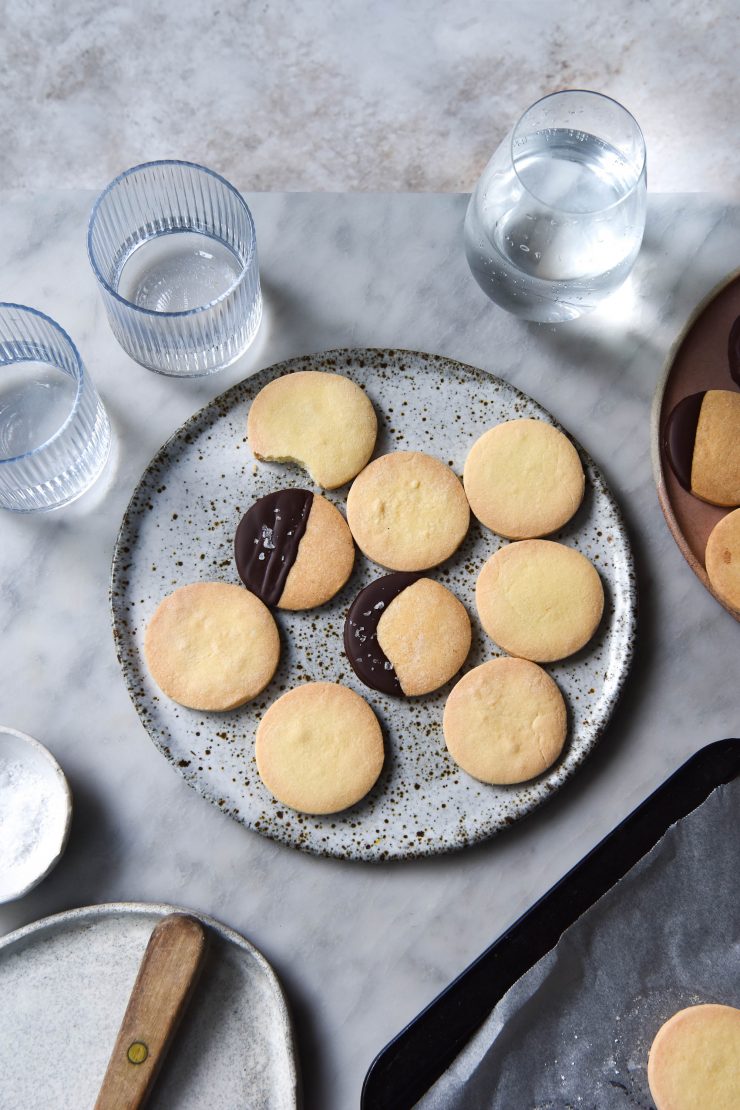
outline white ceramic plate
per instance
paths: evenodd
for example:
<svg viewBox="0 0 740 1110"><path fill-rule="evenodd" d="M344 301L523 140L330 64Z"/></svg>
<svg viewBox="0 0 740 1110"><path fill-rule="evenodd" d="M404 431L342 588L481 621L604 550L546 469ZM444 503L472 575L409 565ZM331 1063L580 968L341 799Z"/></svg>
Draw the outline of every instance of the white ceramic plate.
<svg viewBox="0 0 740 1110"><path fill-rule="evenodd" d="M79 909L42 920L0 939L0 1048L1 1106L22 1110L79 1110L94 1104L149 937L158 920L178 908L164 905L114 904ZM191 913L207 926L209 942L202 973L147 1106L154 1110L202 1110L205 1106L228 1110L294 1110L299 1100L291 1030L282 990L268 962L245 939L208 917Z"/></svg>
<svg viewBox="0 0 740 1110"><path fill-rule="evenodd" d="M343 653L342 636L345 612L358 590L384 572L359 553L350 582L328 605L306 613L276 612L284 649L274 681L256 701L224 715L186 710L163 696L147 674L142 655L143 632L159 601L177 587L202 578L239 582L232 555L234 533L241 516L257 497L286 486L312 488L307 475L296 467L256 463L245 440L248 405L264 384L282 374L309 369L337 371L365 387L378 413L380 429L375 455L398 449L424 450L450 463L459 475L472 442L492 424L517 417L534 417L555 423L545 409L501 379L439 356L396 350L361 349L326 352L275 365L228 390L187 421L156 455L142 477L124 517L113 559L111 601L117 651L131 697L153 741L194 788L245 825L277 840L319 854L358 859L384 859L440 853L484 839L535 808L570 777L595 744L610 715L627 673L633 649L636 599L632 557L619 510L594 462L579 448L587 478L585 501L573 520L555 538L584 552L599 569L606 592L605 616L593 642L577 655L547 668L565 695L570 715L569 737L563 757L549 773L523 786L495 787L481 784L460 771L446 753L441 726L443 706L452 684L423 699L403 700L370 691L356 679ZM368 699L384 726L387 760L379 782L365 800L342 814L319 818L296 814L274 800L260 782L254 758L254 734L259 717L279 694L306 679L344 682ZM477 623L474 601L475 578L486 559L505 542L473 521L468 536L457 554L430 575L448 585L464 603L473 619L474 643L465 670L501 653ZM327 496L344 511L346 488Z"/></svg>

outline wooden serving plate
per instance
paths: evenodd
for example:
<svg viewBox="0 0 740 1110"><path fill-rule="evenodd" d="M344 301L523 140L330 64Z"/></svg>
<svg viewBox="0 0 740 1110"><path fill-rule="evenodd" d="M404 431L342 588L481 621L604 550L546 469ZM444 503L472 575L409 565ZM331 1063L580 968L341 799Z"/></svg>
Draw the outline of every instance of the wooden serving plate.
<svg viewBox="0 0 740 1110"><path fill-rule="evenodd" d="M712 589L705 568L704 557L708 537L717 522L731 510L707 504L686 491L675 476L668 460L664 444L666 423L677 403L687 396L708 389L738 390L731 376L728 359L728 337L733 324L740 315L740 271L736 271L714 288L697 308L671 350L653 404L651 434L653 464L659 500L668 525L679 548L692 569L708 591L739 622L740 614L728 607Z"/></svg>

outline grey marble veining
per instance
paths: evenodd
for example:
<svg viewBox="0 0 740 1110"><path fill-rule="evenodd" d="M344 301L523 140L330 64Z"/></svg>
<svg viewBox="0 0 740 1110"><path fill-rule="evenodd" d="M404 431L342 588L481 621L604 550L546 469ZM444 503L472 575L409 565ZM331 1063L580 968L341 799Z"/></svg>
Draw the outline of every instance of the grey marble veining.
<svg viewBox="0 0 740 1110"><path fill-rule="evenodd" d="M252 195L267 312L257 343L239 364L210 379L176 383L135 366L115 345L85 255L85 227L93 193L59 191L18 199L2 197L0 297L38 306L72 334L111 414L116 442L109 470L96 488L72 506L45 517L0 516L0 720L45 742L66 771L76 801L69 849L53 874L23 900L0 909L1 932L72 906L116 900L167 901L208 912L242 933L270 959L287 991L296 1019L309 1109L344 1110L357 1105L362 1078L375 1053L457 973L675 768L702 745L740 730L738 694L726 662L737 655L738 625L704 590L678 552L660 513L650 465L649 418L652 393L668 349L697 301L740 260L740 209L699 196L651 196L645 246L629 284L588 319L558 327L527 324L509 317L488 302L467 270L462 248L463 196ZM134 485L153 452L190 412L243 376L282 358L344 345L404 347L442 353L502 375L547 407L593 455L621 504L634 543L640 592L640 622L633 671L610 727L573 782L534 816L487 844L444 858L374 866L313 858L250 834L191 792L150 743L129 700L114 654L107 603L108 573L117 526Z"/></svg>
<svg viewBox="0 0 740 1110"><path fill-rule="evenodd" d="M222 0L208 7L190 0L104 5L88 0L4 4L0 60L0 90L2 94L0 187L42 189L60 186L99 188L127 166L159 156L201 161L252 190L470 190L496 145L527 106L544 94L564 88L590 88L611 95L631 109L646 133L651 188L675 191L714 189L737 197L740 157L733 104L737 102L740 20L734 0L620 0L513 2L509 0L417 0L406 4L308 0Z"/></svg>

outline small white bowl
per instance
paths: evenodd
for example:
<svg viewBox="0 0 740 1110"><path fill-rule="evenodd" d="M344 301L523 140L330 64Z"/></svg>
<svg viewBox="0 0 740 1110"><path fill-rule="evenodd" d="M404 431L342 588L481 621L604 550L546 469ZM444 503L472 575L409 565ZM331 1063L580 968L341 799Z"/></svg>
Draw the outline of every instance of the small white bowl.
<svg viewBox="0 0 740 1110"><path fill-rule="evenodd" d="M19 899L38 884L56 865L65 849L69 833L72 809L71 793L65 776L55 759L45 747L30 736L6 726L0 726L0 904ZM28 795L27 806L21 802L24 787Z"/></svg>

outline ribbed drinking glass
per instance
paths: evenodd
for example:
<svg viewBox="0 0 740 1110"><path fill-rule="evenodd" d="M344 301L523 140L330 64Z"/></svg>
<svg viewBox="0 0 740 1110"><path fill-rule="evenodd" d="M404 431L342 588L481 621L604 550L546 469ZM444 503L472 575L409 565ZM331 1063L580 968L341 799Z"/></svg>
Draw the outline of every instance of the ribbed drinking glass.
<svg viewBox="0 0 740 1110"><path fill-rule="evenodd" d="M207 375L233 363L248 349L259 327L262 311L255 229L250 210L240 193L224 178L203 166L181 161L156 161L133 167L116 178L99 197L92 211L88 233L88 254L99 284L111 328L122 347L132 358L149 369L172 376L191 377Z"/></svg>
<svg viewBox="0 0 740 1110"><path fill-rule="evenodd" d="M111 439L110 423L93 383L73 342L62 328L50 318L34 309L11 303L0 303L0 506L20 513L53 509L76 499L99 477L108 456Z"/></svg>

